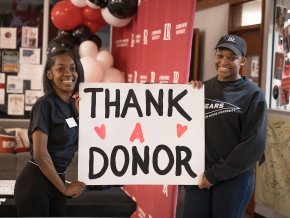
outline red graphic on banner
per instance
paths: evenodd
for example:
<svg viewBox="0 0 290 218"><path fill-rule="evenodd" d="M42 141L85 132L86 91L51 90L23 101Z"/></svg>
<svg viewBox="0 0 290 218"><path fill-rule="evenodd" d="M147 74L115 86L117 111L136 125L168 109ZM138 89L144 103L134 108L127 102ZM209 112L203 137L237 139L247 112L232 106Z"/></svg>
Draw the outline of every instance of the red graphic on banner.
<svg viewBox="0 0 290 218"><path fill-rule="evenodd" d="M161 185L146 185L140 186L128 185L124 187L124 191L130 196L137 202L137 208L135 213L130 218L164 218L175 218L177 199L178 190L177 186Z"/></svg>
<svg viewBox="0 0 290 218"><path fill-rule="evenodd" d="M137 13L133 18L132 22L126 26L121 28L113 28L112 33L112 54L115 59L115 67L125 73L127 82L132 83L178 83L182 84L188 81L190 65L194 19L196 0L183 0L178 2L170 0L140 0ZM132 216L132 218L175 218L177 195L178 190L177 186L147 186L125 186L124 189L131 197L137 201L137 210ZM180 136L186 131L180 126Z"/></svg>

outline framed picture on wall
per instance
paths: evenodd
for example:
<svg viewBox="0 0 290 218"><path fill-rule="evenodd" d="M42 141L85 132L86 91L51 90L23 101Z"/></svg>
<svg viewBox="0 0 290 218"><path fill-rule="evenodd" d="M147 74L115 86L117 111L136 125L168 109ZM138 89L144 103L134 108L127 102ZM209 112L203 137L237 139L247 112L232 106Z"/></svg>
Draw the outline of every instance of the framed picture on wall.
<svg viewBox="0 0 290 218"><path fill-rule="evenodd" d="M257 85L259 85L259 70L260 66L258 53L257 55L247 55L247 60L245 65L243 66L242 71L242 75L246 77L249 80Z"/></svg>
<svg viewBox="0 0 290 218"><path fill-rule="evenodd" d="M18 71L18 51L12 50L3 50L2 53L2 72L13 73L17 73Z"/></svg>
<svg viewBox="0 0 290 218"><path fill-rule="evenodd" d="M38 27L33 27L23 26L22 29L22 47L38 47Z"/></svg>
<svg viewBox="0 0 290 218"><path fill-rule="evenodd" d="M31 109L35 102L43 95L43 91L41 90L26 90L25 93L25 110L27 111L31 111Z"/></svg>
<svg viewBox="0 0 290 218"><path fill-rule="evenodd" d="M16 49L17 43L17 38L16 36L17 28L11 27L1 27L0 30L0 48L9 49Z"/></svg>
<svg viewBox="0 0 290 218"><path fill-rule="evenodd" d="M17 76L8 76L7 78L7 82L6 86L7 85L6 89L7 93L23 93L23 79L21 77Z"/></svg>
<svg viewBox="0 0 290 218"><path fill-rule="evenodd" d="M281 33L281 34L283 33L284 25L286 21L287 15L287 7L277 6L276 7L276 11L275 16L276 14L275 21L275 29L274 27L275 32Z"/></svg>
<svg viewBox="0 0 290 218"><path fill-rule="evenodd" d="M21 47L19 53L19 60L20 64L40 64L40 57L41 51L40 53L40 48L25 48Z"/></svg>
<svg viewBox="0 0 290 218"><path fill-rule="evenodd" d="M5 103L5 79L6 75L4 73L0 73L0 105L4 105Z"/></svg>
<svg viewBox="0 0 290 218"><path fill-rule="evenodd" d="M24 115L24 94L9 94L8 97L8 112L6 112L10 115Z"/></svg>
<svg viewBox="0 0 290 218"><path fill-rule="evenodd" d="M282 78L282 73L284 68L285 58L283 53L276 52L275 54L274 69L274 78L277 79L281 80Z"/></svg>

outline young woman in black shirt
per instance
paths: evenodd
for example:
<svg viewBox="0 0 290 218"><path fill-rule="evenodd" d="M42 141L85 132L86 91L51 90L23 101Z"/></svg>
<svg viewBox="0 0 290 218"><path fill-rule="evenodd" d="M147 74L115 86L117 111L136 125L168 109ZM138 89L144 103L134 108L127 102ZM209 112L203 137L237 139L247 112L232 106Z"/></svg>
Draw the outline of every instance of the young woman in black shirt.
<svg viewBox="0 0 290 218"><path fill-rule="evenodd" d="M15 200L18 216L36 216L40 217L51 216L65 216L66 197L71 196L75 197L81 194L86 187L84 183L79 181L74 181L68 184L65 180L65 172L73 157L78 147L78 113L75 100L72 97L78 90L80 82L84 82L84 72L79 57L71 50L60 47L49 54L47 60L44 70L43 79L44 96L38 99L34 105L31 112L30 124L28 132L29 139L32 146L31 152L32 156L28 164L26 165L16 181L15 188Z"/></svg>

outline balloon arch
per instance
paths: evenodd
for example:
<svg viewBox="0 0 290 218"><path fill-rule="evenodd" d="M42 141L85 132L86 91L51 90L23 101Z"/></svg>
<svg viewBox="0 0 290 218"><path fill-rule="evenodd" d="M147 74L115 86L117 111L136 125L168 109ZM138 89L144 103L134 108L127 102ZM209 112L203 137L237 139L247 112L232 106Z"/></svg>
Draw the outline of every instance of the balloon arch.
<svg viewBox="0 0 290 218"><path fill-rule="evenodd" d="M50 17L53 24L58 30L58 35L49 42L47 54L62 47L75 50L79 53L80 59L84 69L85 77L85 82L125 82L125 74L114 67L114 58L110 52L101 48L102 44L100 37L96 34L100 28L109 25L120 28L129 24L134 16L137 12L138 4L138 0L61 0L54 5L51 11Z"/></svg>

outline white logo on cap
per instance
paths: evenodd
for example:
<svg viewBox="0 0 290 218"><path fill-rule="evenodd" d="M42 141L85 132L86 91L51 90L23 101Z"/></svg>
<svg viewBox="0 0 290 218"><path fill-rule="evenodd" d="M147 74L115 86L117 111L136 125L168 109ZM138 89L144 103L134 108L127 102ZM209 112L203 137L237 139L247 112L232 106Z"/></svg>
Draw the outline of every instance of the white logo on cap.
<svg viewBox="0 0 290 218"><path fill-rule="evenodd" d="M230 37L226 40L228 41L235 42L235 38L234 37Z"/></svg>

